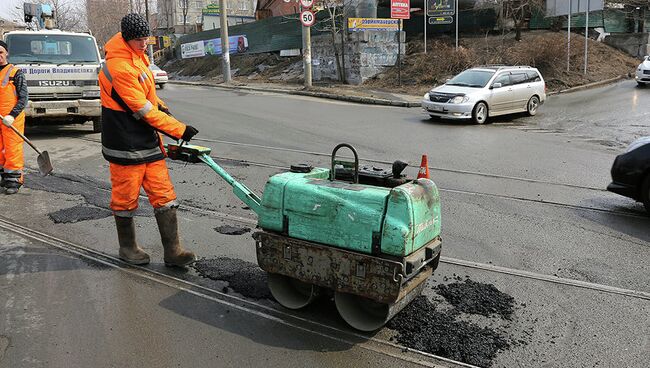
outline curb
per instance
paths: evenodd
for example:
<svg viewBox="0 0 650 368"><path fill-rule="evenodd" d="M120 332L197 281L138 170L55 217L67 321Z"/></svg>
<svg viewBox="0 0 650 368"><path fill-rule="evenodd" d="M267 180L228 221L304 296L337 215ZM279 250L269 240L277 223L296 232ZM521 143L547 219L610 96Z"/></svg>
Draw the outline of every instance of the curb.
<svg viewBox="0 0 650 368"><path fill-rule="evenodd" d="M623 79L627 79L629 77L626 75L621 75L616 77L600 81L590 83L562 90L549 93L546 95L556 95L566 93L574 92L578 91L592 88L609 84L616 82Z"/></svg>
<svg viewBox="0 0 650 368"><path fill-rule="evenodd" d="M392 100L367 97L343 95L339 95L331 93L311 91L301 90L295 90L272 88L263 88L244 86L236 86L238 85L229 86L204 82L196 82L171 80L167 82L172 84L200 86L225 89L230 90L245 90L267 92L281 93L294 95L298 95L335 100L367 104L398 107L405 107L409 108L422 106L420 102L413 102Z"/></svg>

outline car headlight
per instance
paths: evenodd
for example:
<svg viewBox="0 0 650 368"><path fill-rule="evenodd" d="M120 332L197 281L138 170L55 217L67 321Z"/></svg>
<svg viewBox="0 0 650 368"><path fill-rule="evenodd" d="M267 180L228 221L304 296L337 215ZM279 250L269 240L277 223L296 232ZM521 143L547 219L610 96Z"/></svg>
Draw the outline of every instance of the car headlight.
<svg viewBox="0 0 650 368"><path fill-rule="evenodd" d="M98 90L90 90L88 91L83 91L82 93L82 97L85 98L96 98L100 97L100 91Z"/></svg>
<svg viewBox="0 0 650 368"><path fill-rule="evenodd" d="M469 101L469 97L467 96L456 96L450 100L450 103L457 104L463 103Z"/></svg>
<svg viewBox="0 0 650 368"><path fill-rule="evenodd" d="M423 99L428 100L430 97L429 93L426 93L423 97Z"/></svg>
<svg viewBox="0 0 650 368"><path fill-rule="evenodd" d="M647 136L639 138L631 143L628 147L625 152L626 153L630 152L644 145L649 144L650 144L650 136Z"/></svg>

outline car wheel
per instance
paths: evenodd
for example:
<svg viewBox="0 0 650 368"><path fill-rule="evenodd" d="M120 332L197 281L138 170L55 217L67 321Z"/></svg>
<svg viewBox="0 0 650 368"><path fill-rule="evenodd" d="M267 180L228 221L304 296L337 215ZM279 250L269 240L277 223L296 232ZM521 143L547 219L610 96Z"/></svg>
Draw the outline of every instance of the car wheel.
<svg viewBox="0 0 650 368"><path fill-rule="evenodd" d="M641 199L647 212L650 213L650 173L646 175L646 176L641 187Z"/></svg>
<svg viewBox="0 0 650 368"><path fill-rule="evenodd" d="M430 113L430 120L435 121L439 119L439 117L435 115L431 115Z"/></svg>
<svg viewBox="0 0 650 368"><path fill-rule="evenodd" d="M100 133L102 130L102 121L101 116L99 117L95 117L92 119L93 125L93 133Z"/></svg>
<svg viewBox="0 0 650 368"><path fill-rule="evenodd" d="M540 102L539 97L535 96L532 96L529 100L527 104L527 112L529 116L535 116L537 113L538 108L540 104Z"/></svg>
<svg viewBox="0 0 650 368"><path fill-rule="evenodd" d="M487 104L483 102L478 102L475 106L472 113L472 116L474 123L479 124L483 124L487 121L488 115L488 108Z"/></svg>
<svg viewBox="0 0 650 368"><path fill-rule="evenodd" d="M159 84L159 88L162 89L164 89L165 84L164 86L164 84Z"/></svg>
<svg viewBox="0 0 650 368"><path fill-rule="evenodd" d="M639 88L640 87L645 87L645 83L641 82L637 82Z"/></svg>

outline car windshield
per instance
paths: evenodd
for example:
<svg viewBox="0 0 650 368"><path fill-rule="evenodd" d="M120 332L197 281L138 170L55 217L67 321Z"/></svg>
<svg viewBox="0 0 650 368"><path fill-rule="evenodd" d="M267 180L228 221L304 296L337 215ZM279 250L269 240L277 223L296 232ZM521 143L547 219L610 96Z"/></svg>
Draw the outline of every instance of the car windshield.
<svg viewBox="0 0 650 368"><path fill-rule="evenodd" d="M152 64L149 66L151 70L160 71L161 69L157 66Z"/></svg>
<svg viewBox="0 0 650 368"><path fill-rule="evenodd" d="M9 61L16 64L25 63L71 64L99 64L99 57L95 42L92 37L79 35L71 35L43 34L36 33L32 34L21 34L7 35L7 42L9 50Z"/></svg>
<svg viewBox="0 0 650 368"><path fill-rule="evenodd" d="M485 87L488 82L494 74L494 71L482 70L477 70L471 69L463 72L459 74L446 83L446 85L459 86L464 86L468 87L481 88Z"/></svg>

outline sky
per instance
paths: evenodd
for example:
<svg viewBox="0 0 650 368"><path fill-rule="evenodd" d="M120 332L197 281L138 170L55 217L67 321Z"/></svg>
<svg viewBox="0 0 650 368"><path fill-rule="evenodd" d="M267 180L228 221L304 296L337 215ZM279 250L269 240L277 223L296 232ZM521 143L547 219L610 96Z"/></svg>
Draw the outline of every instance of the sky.
<svg viewBox="0 0 650 368"><path fill-rule="evenodd" d="M22 6L25 0L0 0L0 17L13 21L16 17L15 13L17 12L22 15ZM16 7L20 7L20 10L14 8Z"/></svg>

